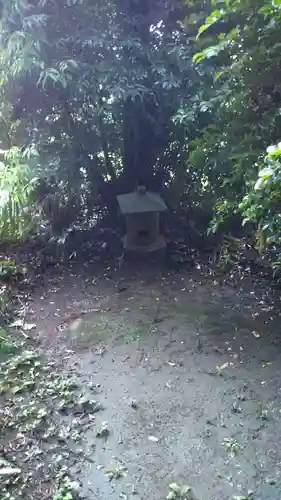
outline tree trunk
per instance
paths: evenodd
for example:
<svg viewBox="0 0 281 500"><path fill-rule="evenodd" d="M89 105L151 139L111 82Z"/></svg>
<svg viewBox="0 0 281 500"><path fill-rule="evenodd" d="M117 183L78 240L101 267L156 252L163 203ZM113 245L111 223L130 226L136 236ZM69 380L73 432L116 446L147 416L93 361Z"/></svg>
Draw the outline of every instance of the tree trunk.
<svg viewBox="0 0 281 500"><path fill-rule="evenodd" d="M148 50L151 39L151 35L150 30L152 9L150 0L116 0L117 11L119 15L119 21L121 30L126 38L139 39L143 47L143 56L140 61L139 48L135 54L134 48L124 48L124 58L128 60L137 56L140 63L143 67L143 74L146 75L140 83L147 89L147 93L143 92L141 96L128 97L124 100L123 107L123 175L127 191L134 189L140 178L148 173L152 173L157 157L157 152L155 146L155 124L157 120L157 106L154 98L151 93L153 78L150 70L151 64L146 54Z"/></svg>

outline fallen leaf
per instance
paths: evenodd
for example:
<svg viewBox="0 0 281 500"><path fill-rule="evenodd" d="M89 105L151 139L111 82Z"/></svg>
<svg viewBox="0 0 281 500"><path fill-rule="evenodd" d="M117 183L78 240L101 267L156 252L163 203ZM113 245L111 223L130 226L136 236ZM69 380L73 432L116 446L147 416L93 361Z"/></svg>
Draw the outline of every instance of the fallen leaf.
<svg viewBox="0 0 281 500"><path fill-rule="evenodd" d="M21 473L21 470L19 468L5 467L4 468L0 468L0 475L2 476L6 476L13 475L17 474L17 475Z"/></svg>
<svg viewBox="0 0 281 500"><path fill-rule="evenodd" d="M150 436L149 435L148 440L155 443L159 442L159 439L157 437L153 436Z"/></svg>
<svg viewBox="0 0 281 500"><path fill-rule="evenodd" d="M36 324L26 323L25 322L22 326L23 330L28 331L29 331L36 328Z"/></svg>
<svg viewBox="0 0 281 500"><path fill-rule="evenodd" d="M216 368L218 372L220 372L229 366L229 362L227 362L221 365L217 365Z"/></svg>
<svg viewBox="0 0 281 500"><path fill-rule="evenodd" d="M259 337L260 339L260 334L254 331L252 333L254 337L258 339Z"/></svg>
<svg viewBox="0 0 281 500"><path fill-rule="evenodd" d="M169 485L169 490L170 490L166 498L168 500L174 500L178 499L185 500L191 500L195 497L193 497L191 488L188 486L181 486L176 483L173 483Z"/></svg>
<svg viewBox="0 0 281 500"><path fill-rule="evenodd" d="M253 492L251 491L249 491L247 495L241 495L243 496L237 495L239 496L233 496L233 500L253 500Z"/></svg>
<svg viewBox="0 0 281 500"><path fill-rule="evenodd" d="M16 320L9 325L9 327L22 327L23 323L22 319L18 319Z"/></svg>
<svg viewBox="0 0 281 500"><path fill-rule="evenodd" d="M26 323L21 319L19 318L9 325L9 327L13 328L18 327L16 328L21 328L26 331L29 331L36 328L36 324Z"/></svg>
<svg viewBox="0 0 281 500"><path fill-rule="evenodd" d="M262 361L261 364L263 368L268 367L272 365L272 362L264 361Z"/></svg>

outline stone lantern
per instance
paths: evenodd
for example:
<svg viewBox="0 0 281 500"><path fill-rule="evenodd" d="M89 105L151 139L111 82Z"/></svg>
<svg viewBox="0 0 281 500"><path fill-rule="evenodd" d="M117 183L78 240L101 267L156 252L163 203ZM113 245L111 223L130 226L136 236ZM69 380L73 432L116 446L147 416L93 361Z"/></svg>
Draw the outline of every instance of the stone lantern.
<svg viewBox="0 0 281 500"><path fill-rule="evenodd" d="M121 195L117 197L121 212L125 216L126 226L126 234L123 240L124 250L141 253L147 253L159 250L165 248L166 244L164 236L160 230L160 215L168 209L162 197L156 193L147 191L143 186L139 186L137 191Z"/></svg>

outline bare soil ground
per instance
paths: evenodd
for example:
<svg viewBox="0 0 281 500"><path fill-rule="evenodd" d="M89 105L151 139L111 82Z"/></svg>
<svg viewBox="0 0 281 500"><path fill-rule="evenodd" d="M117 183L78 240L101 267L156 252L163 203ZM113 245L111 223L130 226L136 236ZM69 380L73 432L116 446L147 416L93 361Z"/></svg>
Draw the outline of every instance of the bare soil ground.
<svg viewBox="0 0 281 500"><path fill-rule="evenodd" d="M255 499L260 500L281 500L281 361L280 357L281 339L280 317L268 303L262 291L254 291L251 282L243 289L219 286L210 279L201 277L199 273L164 274L144 267L136 272L133 267L124 268L124 278L118 281L110 272L100 277L93 271L49 278L49 288L35 292L29 307L29 321L35 324L40 353L55 362L57 371L76 380L85 390L95 390L96 398L103 407L85 429L81 445L81 459L70 465L72 475L81 482L81 490L85 498L99 500L120 499L161 500L166 498L170 483L191 486L197 500Z"/></svg>

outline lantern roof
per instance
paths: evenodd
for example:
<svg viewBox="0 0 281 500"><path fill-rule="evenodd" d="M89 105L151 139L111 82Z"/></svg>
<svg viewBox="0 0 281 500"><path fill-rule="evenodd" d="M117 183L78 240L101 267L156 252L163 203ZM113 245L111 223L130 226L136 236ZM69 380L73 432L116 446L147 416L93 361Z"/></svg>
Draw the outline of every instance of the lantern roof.
<svg viewBox="0 0 281 500"><path fill-rule="evenodd" d="M167 207L164 201L160 195L156 193L148 191L136 191L130 193L124 194L117 196L117 197L121 212L125 215L141 213L156 212L162 212L167 210Z"/></svg>

